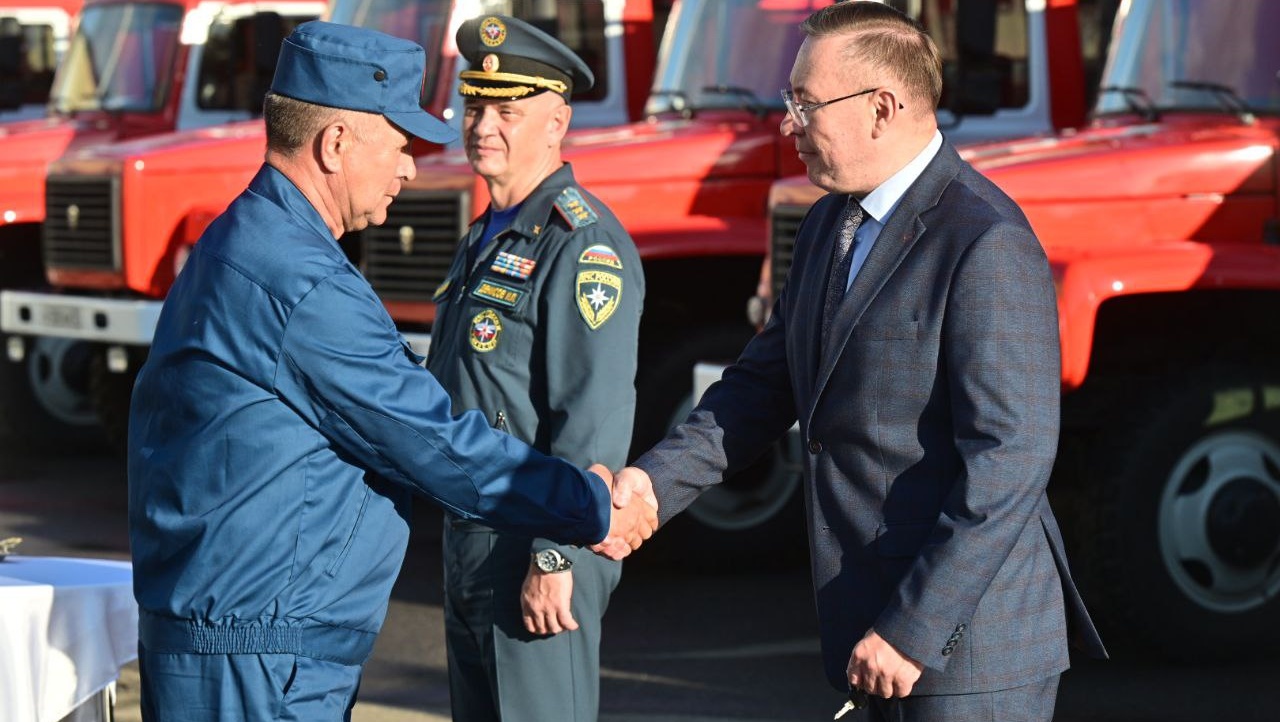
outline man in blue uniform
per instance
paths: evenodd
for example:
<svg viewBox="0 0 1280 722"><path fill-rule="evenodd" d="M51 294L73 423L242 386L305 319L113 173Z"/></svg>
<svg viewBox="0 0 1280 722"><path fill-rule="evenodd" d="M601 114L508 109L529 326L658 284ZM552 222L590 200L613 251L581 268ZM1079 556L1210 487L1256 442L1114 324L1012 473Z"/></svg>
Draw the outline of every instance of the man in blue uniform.
<svg viewBox="0 0 1280 722"><path fill-rule="evenodd" d="M387 206L415 169L408 152L411 136L446 143L456 134L418 106L426 55L416 44L367 30L318 22L301 25L285 42L265 111L268 144L266 162L245 192L206 231L169 294L132 400L129 453L131 541L138 603L143 716L150 720L347 720L407 544L408 493L416 490L458 515L518 533L589 545L604 538L611 521L607 487L592 474L534 451L474 413L451 417L448 397L401 338L379 300L336 242L337 237L385 221ZM633 545L651 527L635 522L635 509L613 514L614 532L628 531Z"/></svg>
<svg viewBox="0 0 1280 722"><path fill-rule="evenodd" d="M575 182L571 167L561 160L560 146L573 114L567 102L573 92L591 88L593 78L585 63L559 41L518 19L496 15L465 22L457 32L457 46L471 67L461 74L460 92L465 98L463 140L472 167L487 183L492 203L461 242L448 278L436 292L437 313L428 367L452 396L454 410L481 409L493 425L545 452L579 463L600 462L617 469L625 462L632 430L639 326L645 283L635 245L610 211ZM445 609L452 712L455 720L592 722L598 715L601 618L622 571L620 563L539 535L500 531L450 513L444 529ZM514 483L537 485L537 477L518 478Z"/></svg>

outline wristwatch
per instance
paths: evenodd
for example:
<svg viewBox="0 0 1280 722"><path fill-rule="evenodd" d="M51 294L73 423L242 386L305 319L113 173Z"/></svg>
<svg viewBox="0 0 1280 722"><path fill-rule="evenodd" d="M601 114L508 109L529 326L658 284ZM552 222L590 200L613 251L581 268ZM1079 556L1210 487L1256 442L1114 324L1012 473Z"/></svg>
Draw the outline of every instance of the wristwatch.
<svg viewBox="0 0 1280 722"><path fill-rule="evenodd" d="M559 552L557 549L551 548L532 553L532 559L535 566L543 573L556 573L566 571L572 567L572 561Z"/></svg>

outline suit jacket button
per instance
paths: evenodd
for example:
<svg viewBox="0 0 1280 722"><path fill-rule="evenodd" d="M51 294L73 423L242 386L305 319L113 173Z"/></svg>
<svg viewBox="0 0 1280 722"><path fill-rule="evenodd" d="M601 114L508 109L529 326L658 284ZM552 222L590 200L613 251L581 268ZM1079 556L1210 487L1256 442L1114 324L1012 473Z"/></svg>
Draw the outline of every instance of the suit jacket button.
<svg viewBox="0 0 1280 722"><path fill-rule="evenodd" d="M952 653L953 649L952 647L944 647L941 651L942 656L948 656Z"/></svg>
<svg viewBox="0 0 1280 722"><path fill-rule="evenodd" d="M822 445L819 441L815 439L811 439L809 443L808 448L811 453L816 454L820 453L823 449Z"/></svg>

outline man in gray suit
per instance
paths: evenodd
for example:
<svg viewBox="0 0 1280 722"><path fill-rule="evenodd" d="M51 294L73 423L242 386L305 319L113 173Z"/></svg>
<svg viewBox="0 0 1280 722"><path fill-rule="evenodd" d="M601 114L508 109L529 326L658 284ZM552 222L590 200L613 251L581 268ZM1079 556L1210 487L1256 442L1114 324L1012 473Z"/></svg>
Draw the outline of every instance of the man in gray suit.
<svg viewBox="0 0 1280 722"><path fill-rule="evenodd" d="M644 493L665 523L707 489L750 463L798 420L802 435L812 566L826 672L833 686L871 694L870 720L1051 720L1060 673L1069 667L1068 637L1093 656L1106 653L1071 579L1058 526L1044 494L1056 452L1059 417L1059 358L1055 295L1046 257L1023 214L1009 198L965 163L937 129L935 113L941 91L941 63L934 43L912 20L877 2L845 2L819 10L803 22L804 41L792 71L781 132L791 138L812 182L830 192L813 207L798 231L792 272L767 325L682 425L619 476L615 504Z"/></svg>

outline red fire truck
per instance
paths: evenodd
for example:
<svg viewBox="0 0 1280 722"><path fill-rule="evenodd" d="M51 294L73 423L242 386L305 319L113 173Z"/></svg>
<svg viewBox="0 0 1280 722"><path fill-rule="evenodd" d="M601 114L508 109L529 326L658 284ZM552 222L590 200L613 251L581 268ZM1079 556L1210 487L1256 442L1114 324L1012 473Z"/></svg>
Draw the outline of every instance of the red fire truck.
<svg viewBox="0 0 1280 722"><path fill-rule="evenodd" d="M48 168L46 203L39 214L47 217L42 246L45 275L53 291L0 291L0 329L8 335L9 358L41 357L41 364L27 364L36 390L47 391L59 381L57 398L86 411L117 443L122 441L133 375L145 355L164 294L202 231L246 185L261 162L266 137L260 119L68 151ZM641 115L655 56L655 16L664 21L670 5L662 0L349 0L334 0L329 15L332 21L369 27L415 40L430 49L423 103L428 110L447 119L460 116L461 104L455 85L458 72L454 33L462 21L480 14L501 13L519 16L555 33L592 65L598 83L575 99L574 127L622 124ZM455 207L453 216L419 218L421 234L454 234L461 220ZM343 239L353 256L363 254L361 237ZM254 77L258 93L269 87L271 73ZM207 92L234 92L229 86L203 86ZM23 389L0 387L0 392L18 396ZM441 150L422 144L419 153Z"/></svg>
<svg viewBox="0 0 1280 722"><path fill-rule="evenodd" d="M1133 0L1121 6L1093 123L1076 133L969 148L963 155L1020 203L1046 249L1056 281L1061 335L1063 411L1059 461L1049 490L1074 546L1083 587L1116 636L1127 635L1178 658L1197 660L1272 655L1280 639L1280 345L1270 327L1280 307L1280 49L1272 37L1280 22L1280 5L1266 0L1239 0L1229 6L1209 0ZM821 192L799 178L775 185L771 201L773 281L762 289L771 297L785 278L797 224Z"/></svg>
<svg viewBox="0 0 1280 722"><path fill-rule="evenodd" d="M44 119L0 124L0 289L33 289L45 285L40 238L46 216L45 177L47 165L61 154L180 128L205 126L260 114L262 92L271 79L280 41L296 24L319 16L325 6L316 0L186 0L180 1L88 0L79 17L77 30L55 76ZM46 336L35 339L5 338L6 354L13 362L0 361L0 436L16 442L45 439L62 445L77 426L94 422L93 410L83 401L87 353L67 339ZM61 228L88 228L100 221L91 205L65 196L54 221Z"/></svg>
<svg viewBox="0 0 1280 722"><path fill-rule="evenodd" d="M69 42L76 14L82 5L82 0L4 0L0 5L0 123L40 117L44 114L55 70Z"/></svg>

